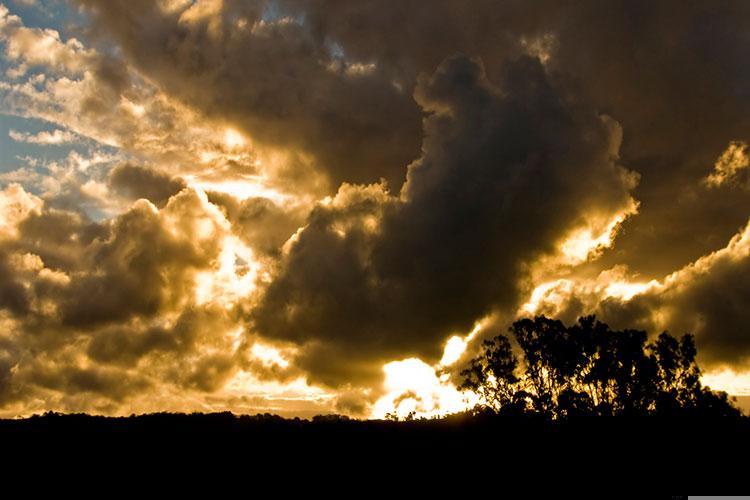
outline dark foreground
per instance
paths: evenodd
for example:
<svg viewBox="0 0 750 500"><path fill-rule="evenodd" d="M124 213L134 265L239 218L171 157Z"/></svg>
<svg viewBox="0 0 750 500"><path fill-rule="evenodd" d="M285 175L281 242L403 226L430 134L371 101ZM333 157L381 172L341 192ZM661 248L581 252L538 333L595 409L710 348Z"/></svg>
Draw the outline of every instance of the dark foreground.
<svg viewBox="0 0 750 500"><path fill-rule="evenodd" d="M272 415L236 416L229 413L203 414L170 414L164 413L122 418L48 414L20 420L0 420L3 457L17 467L33 463L33 468L50 467L58 471L71 467L89 473L94 470L117 474L125 465L161 477L172 467L188 475L219 471L229 474L240 472L246 479L268 478L268 474L299 477L298 473L319 477L363 478L373 487L388 481L404 480L436 486L455 481L494 488L507 484L538 492L605 488L611 492L689 493L747 492L750 449L750 421L747 417L714 419L682 418L584 418L553 422L527 417L454 416L438 420L390 421L362 421L330 416L309 420L287 419Z"/></svg>

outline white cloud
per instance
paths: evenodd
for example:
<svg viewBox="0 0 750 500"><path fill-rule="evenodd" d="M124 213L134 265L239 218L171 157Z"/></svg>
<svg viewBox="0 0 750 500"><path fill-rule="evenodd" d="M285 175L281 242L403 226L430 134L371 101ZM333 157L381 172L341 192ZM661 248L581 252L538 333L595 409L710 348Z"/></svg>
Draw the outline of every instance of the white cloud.
<svg viewBox="0 0 750 500"><path fill-rule="evenodd" d="M76 134L59 129L56 129L50 132L48 131L42 131L36 134L32 134L27 132L21 132L14 130L9 130L9 135L14 141L34 144L47 145L56 145L74 142L78 140Z"/></svg>
<svg viewBox="0 0 750 500"><path fill-rule="evenodd" d="M8 8L0 4L0 39L5 45L5 54L8 59L23 64L19 68L26 66L41 66L68 74L79 74L87 68L92 59L96 57L96 52L85 48L81 42L74 38L63 42L58 31L50 29L31 28L24 26L20 18L9 13Z"/></svg>

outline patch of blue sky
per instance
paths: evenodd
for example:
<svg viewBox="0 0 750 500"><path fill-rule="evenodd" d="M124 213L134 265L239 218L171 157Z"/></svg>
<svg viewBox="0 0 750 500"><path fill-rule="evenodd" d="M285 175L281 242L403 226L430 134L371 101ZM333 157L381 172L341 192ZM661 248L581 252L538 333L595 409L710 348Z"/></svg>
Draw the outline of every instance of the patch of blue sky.
<svg viewBox="0 0 750 500"><path fill-rule="evenodd" d="M269 0L265 5L261 17L262 20L268 22L272 22L282 18L284 16L281 12L280 7L277 1L273 0Z"/></svg>
<svg viewBox="0 0 750 500"><path fill-rule="evenodd" d="M22 140L16 140L10 135L25 134L35 136L41 132L53 133L57 130L73 134L63 128L42 120L21 117L4 114L0 114L0 188L16 179L12 173L21 170L31 171L39 176L49 175L46 165L53 163L64 164L73 153L84 159L96 155L103 155L119 158L119 149L101 144L85 137L75 136L73 141L56 144L38 144ZM23 186L33 192L38 192L38 186L33 183ZM110 165L104 163L105 170L109 170Z"/></svg>
<svg viewBox="0 0 750 500"><path fill-rule="evenodd" d="M289 16L289 13L283 11L277 0L269 0L264 4L264 9L261 15L261 19L266 22L274 22ZM301 25L305 23L305 17L303 11L291 17L295 22Z"/></svg>
<svg viewBox="0 0 750 500"><path fill-rule="evenodd" d="M22 116L26 114L23 104L9 104L14 100L10 100L0 107L0 177L0 186L7 183L8 174L19 169L30 169L40 175L46 175L44 166L53 162L62 163L74 152L83 157L90 157L94 151L109 155L115 155L118 149L103 145L84 137L76 136L62 126L47 122L43 120ZM18 15L25 27L57 30L64 41L79 34L84 14L73 8L64 0L36 0L32 2L21 0L0 0L9 10L12 15ZM4 48L0 42L0 82L15 83L28 82L33 75L44 72L44 68L29 68L27 72L14 78L7 71L18 66L18 62L5 57ZM54 133L57 129L68 135L73 135L73 140L52 144L39 144L25 140L15 140L24 136L35 136L41 132ZM4 93L0 90L0 105ZM13 131L18 138L10 137Z"/></svg>
<svg viewBox="0 0 750 500"><path fill-rule="evenodd" d="M73 149L80 149L82 145L70 143L54 144L37 144L15 140L11 136L12 131L24 134L30 134L34 135L44 131L51 133L61 128L41 120L0 114L0 172L5 173L20 167L24 164L23 158L30 157L36 158L45 162L63 160Z"/></svg>
<svg viewBox="0 0 750 500"><path fill-rule="evenodd" d="M330 40L326 40L326 47L328 51L330 56L332 59L345 60L345 52L342 46L337 42Z"/></svg>
<svg viewBox="0 0 750 500"><path fill-rule="evenodd" d="M0 3L4 3L11 13L20 17L25 25L29 27L54 29L62 33L66 32L66 27L71 25L76 24L82 14L76 9L72 9L65 0L35 0L32 2L20 0L6 0Z"/></svg>
<svg viewBox="0 0 750 500"><path fill-rule="evenodd" d="M19 17L24 26L29 28L50 29L58 31L63 41L81 35L79 28L84 25L85 14L77 9L72 9L65 0L36 0L32 2L20 0L0 0L0 5L5 5L11 14ZM4 57L0 57L0 79L6 78L6 71L10 68L17 66L15 62L9 61ZM3 49L0 53L4 55L4 47L0 44Z"/></svg>

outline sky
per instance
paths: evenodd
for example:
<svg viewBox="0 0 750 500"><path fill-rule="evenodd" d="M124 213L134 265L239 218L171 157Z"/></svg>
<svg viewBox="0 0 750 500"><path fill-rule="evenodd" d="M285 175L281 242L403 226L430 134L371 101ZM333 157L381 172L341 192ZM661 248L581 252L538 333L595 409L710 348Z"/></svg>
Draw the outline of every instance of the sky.
<svg viewBox="0 0 750 500"><path fill-rule="evenodd" d="M0 417L52 411L121 415L158 411L230 411L307 417L324 412L378 418L390 413L434 416L466 409L477 399L458 390L461 369L487 338L503 333L516 318L543 314L570 322L590 313L614 327L695 334L705 384L749 401L750 385L750 3L739 1L516 1L412 0L381 2L370 0L0 0Z"/></svg>

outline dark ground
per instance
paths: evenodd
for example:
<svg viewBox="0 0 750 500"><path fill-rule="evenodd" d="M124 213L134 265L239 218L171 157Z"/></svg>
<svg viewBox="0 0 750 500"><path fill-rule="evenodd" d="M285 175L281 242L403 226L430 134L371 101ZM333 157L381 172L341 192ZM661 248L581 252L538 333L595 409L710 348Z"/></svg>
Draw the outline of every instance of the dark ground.
<svg viewBox="0 0 750 500"><path fill-rule="evenodd" d="M642 492L634 498L644 498L653 494L743 492L750 490L750 418L709 419L683 418L584 418L552 422L530 417L486 417L454 416L438 420L390 421L361 421L326 415L310 420L286 419L273 415L237 416L230 413L200 414L170 414L165 413L120 418L49 414L16 420L0 420L0 437L4 458L17 468L70 470L114 476L121 483L120 471L128 470L126 477L136 478L151 474L163 479L176 469L183 480L215 473L259 479L283 475L291 484L275 483L277 487L300 486L294 482L301 477L356 479L363 488L378 488L391 481L436 487L448 481L485 487L497 493L512 488L538 492L609 492L607 499L615 493Z"/></svg>

